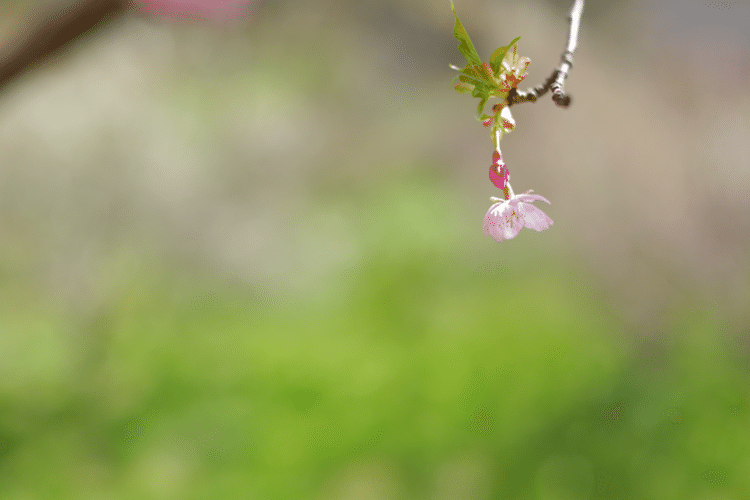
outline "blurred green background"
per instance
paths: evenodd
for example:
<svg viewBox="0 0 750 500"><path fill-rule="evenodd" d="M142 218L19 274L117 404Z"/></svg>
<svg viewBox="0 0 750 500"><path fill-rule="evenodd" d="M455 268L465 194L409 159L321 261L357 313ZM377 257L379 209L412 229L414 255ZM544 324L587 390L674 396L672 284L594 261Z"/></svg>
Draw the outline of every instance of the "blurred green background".
<svg viewBox="0 0 750 500"><path fill-rule="evenodd" d="M635 499L725 500L750 498L750 34L750 7L739 2L661 1L587 2L568 90L575 101L564 111L545 99L512 108L518 128L501 143L516 192L533 189L553 202L542 207L556 224L544 232L525 231L501 245L482 235L482 219L496 190L487 179L493 143L474 117L475 101L451 90L449 63L461 64L448 1L268 1L247 19L225 25L130 15L14 81L0 93L0 498L15 499ZM533 60L524 88L542 83L557 63L567 35L567 1L460 1L455 5L482 58L520 34L519 52ZM6 45L21 30L32 3L5 2L0 27Z"/></svg>

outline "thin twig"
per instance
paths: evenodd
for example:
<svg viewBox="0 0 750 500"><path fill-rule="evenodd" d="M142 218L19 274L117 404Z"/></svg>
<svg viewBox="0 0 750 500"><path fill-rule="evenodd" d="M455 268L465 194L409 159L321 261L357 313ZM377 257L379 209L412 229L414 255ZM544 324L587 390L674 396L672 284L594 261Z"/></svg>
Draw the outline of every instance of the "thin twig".
<svg viewBox="0 0 750 500"><path fill-rule="evenodd" d="M548 91L552 90L552 99L559 106L564 108L569 106L571 102L571 97L564 92L564 81L573 65L573 55L577 46L577 41L580 22L584 6L584 0L575 0L569 14L570 28L567 46L561 57L561 61L559 67L555 69L543 85L532 88L525 91L519 91L515 88L510 91L507 98L507 102L508 106L523 102L534 102Z"/></svg>

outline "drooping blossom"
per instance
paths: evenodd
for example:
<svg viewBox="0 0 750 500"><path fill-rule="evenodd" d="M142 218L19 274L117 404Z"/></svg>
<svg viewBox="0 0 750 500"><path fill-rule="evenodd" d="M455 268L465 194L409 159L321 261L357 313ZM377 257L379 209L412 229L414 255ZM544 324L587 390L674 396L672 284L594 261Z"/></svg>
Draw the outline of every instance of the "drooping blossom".
<svg viewBox="0 0 750 500"><path fill-rule="evenodd" d="M554 223L542 210L531 204L540 200L550 204L548 200L540 195L526 193L515 196L510 188L510 198L506 200L492 199L499 201L492 205L485 216L483 228L485 236L490 235L498 242L516 237L523 227L541 231L549 228Z"/></svg>

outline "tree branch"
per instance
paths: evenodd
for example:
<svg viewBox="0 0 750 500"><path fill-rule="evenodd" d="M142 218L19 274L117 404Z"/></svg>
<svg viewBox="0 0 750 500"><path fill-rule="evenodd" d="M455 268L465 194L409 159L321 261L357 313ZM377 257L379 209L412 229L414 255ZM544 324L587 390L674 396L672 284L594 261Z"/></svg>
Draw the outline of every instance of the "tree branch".
<svg viewBox="0 0 750 500"><path fill-rule="evenodd" d="M18 75L31 66L48 57L65 50L88 32L97 31L124 12L126 5L125 0L83 0L73 1L67 0L41 13L26 23L27 30L10 42L8 47L0 53L0 90Z"/></svg>
<svg viewBox="0 0 750 500"><path fill-rule="evenodd" d="M543 85L535 87L526 91L519 91L515 88L510 91L507 98L507 105L511 106L518 103L525 102L534 102L548 91L552 90L552 99L559 106L565 108L569 106L571 102L571 96L565 94L564 87L564 81L573 65L573 55L577 46L577 42L580 22L584 6L584 0L575 0L569 14L570 28L566 50L562 54L560 64L547 79Z"/></svg>

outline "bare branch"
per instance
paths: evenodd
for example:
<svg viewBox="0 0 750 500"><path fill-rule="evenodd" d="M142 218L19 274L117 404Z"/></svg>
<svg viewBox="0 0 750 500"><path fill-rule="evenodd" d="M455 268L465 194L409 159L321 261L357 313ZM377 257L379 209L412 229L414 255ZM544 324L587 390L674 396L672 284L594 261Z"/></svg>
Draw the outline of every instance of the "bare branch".
<svg viewBox="0 0 750 500"><path fill-rule="evenodd" d="M571 97L564 92L564 81L573 65L573 55L577 46L578 35L581 18L584 6L584 0L575 0L569 14L570 28L567 46L561 57L561 61L559 67L555 69L543 85L532 88L525 91L520 91L513 89L508 93L507 104L509 106L523 102L534 102L548 91L552 90L552 99L559 106L564 108L569 106L571 102Z"/></svg>

